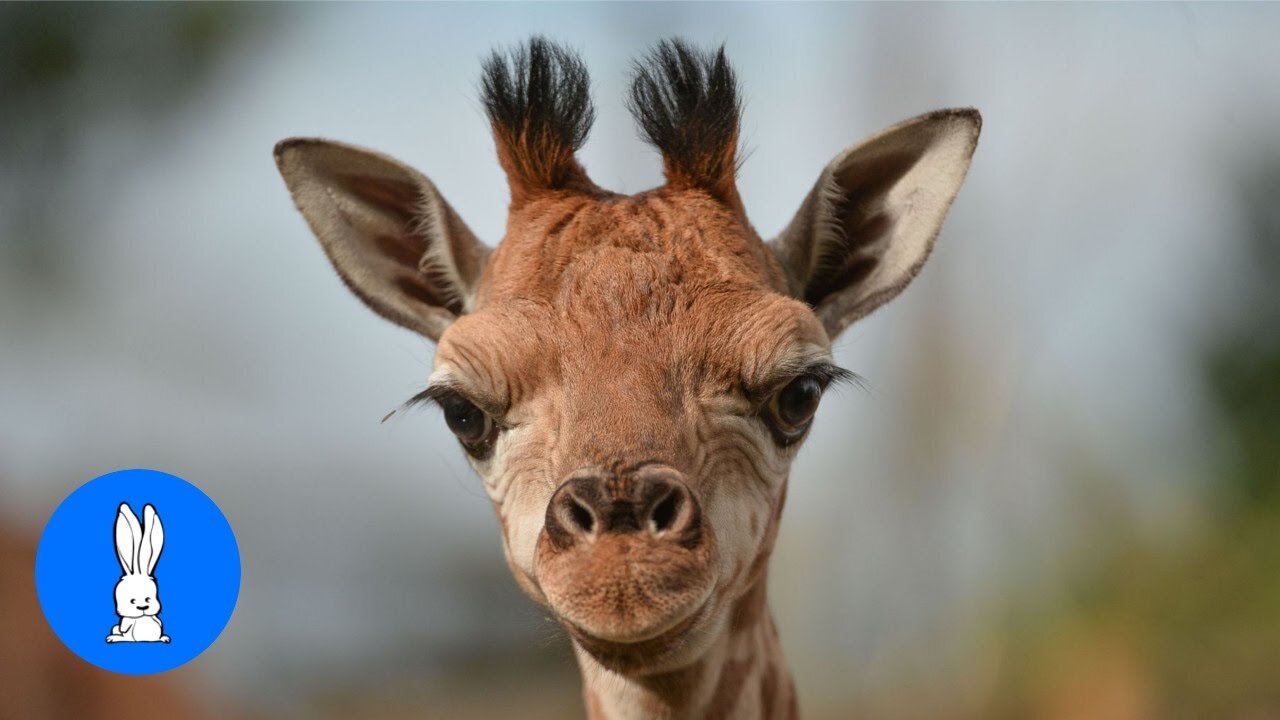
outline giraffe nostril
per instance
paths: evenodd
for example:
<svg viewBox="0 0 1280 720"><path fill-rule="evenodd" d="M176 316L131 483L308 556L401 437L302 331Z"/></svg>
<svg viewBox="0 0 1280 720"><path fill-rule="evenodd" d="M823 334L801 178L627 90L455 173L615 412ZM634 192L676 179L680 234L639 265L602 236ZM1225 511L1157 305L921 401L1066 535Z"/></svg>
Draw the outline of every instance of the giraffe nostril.
<svg viewBox="0 0 1280 720"><path fill-rule="evenodd" d="M590 533L593 528L595 523L594 518L590 510L586 507L576 498L570 497L568 505L569 518L575 526L583 532Z"/></svg>
<svg viewBox="0 0 1280 720"><path fill-rule="evenodd" d="M653 507L650 518L652 530L656 532L661 532L671 528L680 509L681 503L679 494L673 491Z"/></svg>
<svg viewBox="0 0 1280 720"><path fill-rule="evenodd" d="M597 473L580 472L566 480L554 494L547 508L545 526L549 538L557 548L565 548L578 541L592 541L607 536L637 533L648 535L655 541L693 547L701 543L700 512L697 501L676 471L663 467L641 469L623 476L609 476Z"/></svg>

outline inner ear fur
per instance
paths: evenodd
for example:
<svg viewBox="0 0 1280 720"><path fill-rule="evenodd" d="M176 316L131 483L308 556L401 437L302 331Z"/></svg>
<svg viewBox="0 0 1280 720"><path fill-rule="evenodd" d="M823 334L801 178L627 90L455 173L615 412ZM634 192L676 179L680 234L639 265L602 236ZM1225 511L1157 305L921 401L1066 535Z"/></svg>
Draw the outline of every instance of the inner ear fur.
<svg viewBox="0 0 1280 720"><path fill-rule="evenodd" d="M842 151L826 166L790 224L770 245L788 275L793 295L811 305L831 337L900 293L918 273L930 253L946 215L966 175L981 129L981 115L973 108L939 110L902 122Z"/></svg>
<svg viewBox="0 0 1280 720"><path fill-rule="evenodd" d="M294 138L280 142L275 149L275 159L292 197L342 280L370 309L390 320L436 341L456 318L470 309L489 249L478 240L425 175L389 157L363 148L320 139Z"/></svg>

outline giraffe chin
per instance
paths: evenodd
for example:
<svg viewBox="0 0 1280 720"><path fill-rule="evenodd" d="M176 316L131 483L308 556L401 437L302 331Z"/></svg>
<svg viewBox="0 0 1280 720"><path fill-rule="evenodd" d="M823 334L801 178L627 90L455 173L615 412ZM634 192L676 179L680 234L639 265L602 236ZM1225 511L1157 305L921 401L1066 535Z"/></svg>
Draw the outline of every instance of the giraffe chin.
<svg viewBox="0 0 1280 720"><path fill-rule="evenodd" d="M647 639L629 642L619 642L601 639L568 622L563 623L579 649L589 655L603 667L625 676L641 676L671 671L689 665L705 651L713 634L714 624L709 622L711 602L706 602L667 630Z"/></svg>
<svg viewBox="0 0 1280 720"><path fill-rule="evenodd" d="M537 566L538 576L547 604L582 647L594 655L625 654L637 660L644 656L667 654L671 647L684 644L685 637L702 623L714 583L712 542L691 549L659 541L641 533L599 537L563 550L556 550L551 543L541 543Z"/></svg>

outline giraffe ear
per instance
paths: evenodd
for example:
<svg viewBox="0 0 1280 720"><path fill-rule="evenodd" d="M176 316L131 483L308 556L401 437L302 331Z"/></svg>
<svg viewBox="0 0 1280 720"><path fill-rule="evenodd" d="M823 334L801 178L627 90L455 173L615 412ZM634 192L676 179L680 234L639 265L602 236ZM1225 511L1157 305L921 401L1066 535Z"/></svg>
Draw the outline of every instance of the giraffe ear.
<svg viewBox="0 0 1280 720"><path fill-rule="evenodd" d="M385 318L436 341L457 317L472 309L477 284L489 251L471 232L429 180L419 172L391 158L361 148L318 139L296 138L282 141L275 147L275 160L295 202L342 280L367 306Z"/></svg>
<svg viewBox="0 0 1280 720"><path fill-rule="evenodd" d="M975 109L952 109L926 114L893 126L841 152L823 171L788 227L770 245L788 275L792 294L812 306L831 338L901 292L917 274L930 253L947 212L964 179L979 136L981 117Z"/></svg>

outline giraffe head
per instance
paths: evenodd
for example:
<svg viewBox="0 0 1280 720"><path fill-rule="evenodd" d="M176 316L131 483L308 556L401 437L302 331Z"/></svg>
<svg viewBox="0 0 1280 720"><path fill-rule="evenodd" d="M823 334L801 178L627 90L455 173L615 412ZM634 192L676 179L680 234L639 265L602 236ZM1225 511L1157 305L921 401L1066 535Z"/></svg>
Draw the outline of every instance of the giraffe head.
<svg viewBox="0 0 1280 720"><path fill-rule="evenodd" d="M920 270L962 181L978 138L981 117L973 109L940 111L903 122L843 151L826 167L786 230L766 243L750 224L735 186L740 112L735 80L723 53L701 53L678 41L664 42L636 67L629 104L646 139L662 153L666 183L630 197L599 188L575 158L593 120L586 69L575 55L538 38L506 56L496 54L484 65L482 93L511 195L506 235L493 251L479 242L426 176L388 157L351 146L306 138L279 143L275 157L295 201L345 284L376 313L439 343L427 388L412 401L436 403L482 481L500 520L506 558L519 585L556 617L581 648L609 668L628 675L658 672L691 663L717 635L752 618L747 598L760 597L785 495L789 466L808 431L824 389L853 375L832 364L830 341L843 329L898 294Z"/></svg>

